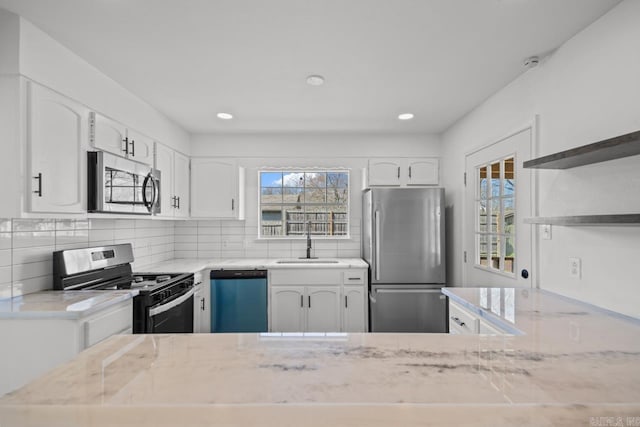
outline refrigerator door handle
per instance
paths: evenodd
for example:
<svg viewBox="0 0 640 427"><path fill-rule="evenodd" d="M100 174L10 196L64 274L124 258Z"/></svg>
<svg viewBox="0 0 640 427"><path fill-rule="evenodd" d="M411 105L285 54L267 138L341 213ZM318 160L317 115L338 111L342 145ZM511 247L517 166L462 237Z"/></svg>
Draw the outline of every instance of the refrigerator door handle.
<svg viewBox="0 0 640 427"><path fill-rule="evenodd" d="M379 211L376 210L374 213L375 231L375 236L374 234L375 242L375 249L374 262L375 270L374 272L376 281L380 279L380 224Z"/></svg>
<svg viewBox="0 0 640 427"><path fill-rule="evenodd" d="M375 297L373 295L371 291L369 291L369 300L370 300L372 304L373 303L375 304L377 301Z"/></svg>

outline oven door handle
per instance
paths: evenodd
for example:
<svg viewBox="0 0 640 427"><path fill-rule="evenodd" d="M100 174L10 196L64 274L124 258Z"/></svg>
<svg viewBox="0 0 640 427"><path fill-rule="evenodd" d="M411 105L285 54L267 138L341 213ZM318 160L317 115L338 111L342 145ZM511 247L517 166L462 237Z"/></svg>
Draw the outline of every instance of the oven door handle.
<svg viewBox="0 0 640 427"><path fill-rule="evenodd" d="M181 304L193 296L195 292L194 287L187 292L181 296L165 304L160 305L150 309L149 312L149 318L165 312Z"/></svg>

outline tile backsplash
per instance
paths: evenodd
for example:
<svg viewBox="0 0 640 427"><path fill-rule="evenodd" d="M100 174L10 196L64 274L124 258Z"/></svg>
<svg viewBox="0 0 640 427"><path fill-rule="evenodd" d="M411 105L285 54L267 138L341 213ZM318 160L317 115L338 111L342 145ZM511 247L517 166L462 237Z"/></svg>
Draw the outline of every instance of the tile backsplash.
<svg viewBox="0 0 640 427"><path fill-rule="evenodd" d="M257 240L258 226L241 221L192 220L188 221L162 221L146 219L102 219L0 219L0 298L8 298L52 288L52 253L57 250L70 249L111 244L131 243L134 250L134 268L140 272L146 266L174 258L203 258L212 260L230 258L294 258L306 256L306 240ZM313 238L312 257L360 257L360 225L351 223L351 237L347 239L325 239Z"/></svg>
<svg viewBox="0 0 640 427"><path fill-rule="evenodd" d="M292 240L258 239L258 226L244 221L216 220L194 220L175 223L175 258L200 258L213 259L236 258L294 258L306 256L306 239ZM360 224L351 223L351 235L349 239L330 239L312 238L312 256L319 257L360 257Z"/></svg>
<svg viewBox="0 0 640 427"><path fill-rule="evenodd" d="M144 219L0 219L0 298L7 298L52 288L52 253L57 250L80 248L110 244L132 243L135 259L134 266L138 271L146 266L174 258L174 234L175 226L173 221L158 221Z"/></svg>

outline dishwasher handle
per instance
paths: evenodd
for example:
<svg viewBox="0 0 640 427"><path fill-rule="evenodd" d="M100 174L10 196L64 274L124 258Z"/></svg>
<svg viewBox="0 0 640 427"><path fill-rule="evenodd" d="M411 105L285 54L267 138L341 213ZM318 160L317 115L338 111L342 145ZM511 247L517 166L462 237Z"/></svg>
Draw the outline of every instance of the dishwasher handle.
<svg viewBox="0 0 640 427"><path fill-rule="evenodd" d="M267 270L256 269L252 270L227 270L221 269L219 270L211 270L210 275L210 280L221 279L266 279L268 272Z"/></svg>

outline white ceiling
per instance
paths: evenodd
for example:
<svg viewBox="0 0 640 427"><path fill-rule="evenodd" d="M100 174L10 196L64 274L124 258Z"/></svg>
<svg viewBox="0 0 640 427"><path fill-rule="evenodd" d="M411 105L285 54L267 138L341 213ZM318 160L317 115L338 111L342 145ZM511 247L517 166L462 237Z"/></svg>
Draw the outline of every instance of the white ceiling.
<svg viewBox="0 0 640 427"><path fill-rule="evenodd" d="M525 71L522 65L524 58L553 50L616 5L618 0L194 0L0 0L0 7L18 13L191 132L340 131L391 132L441 132L482 101ZM310 74L324 75L327 83L321 87L307 86L304 79ZM233 121L222 121L214 117L219 110L234 113ZM399 112L414 112L415 119L401 123L396 117Z"/></svg>

